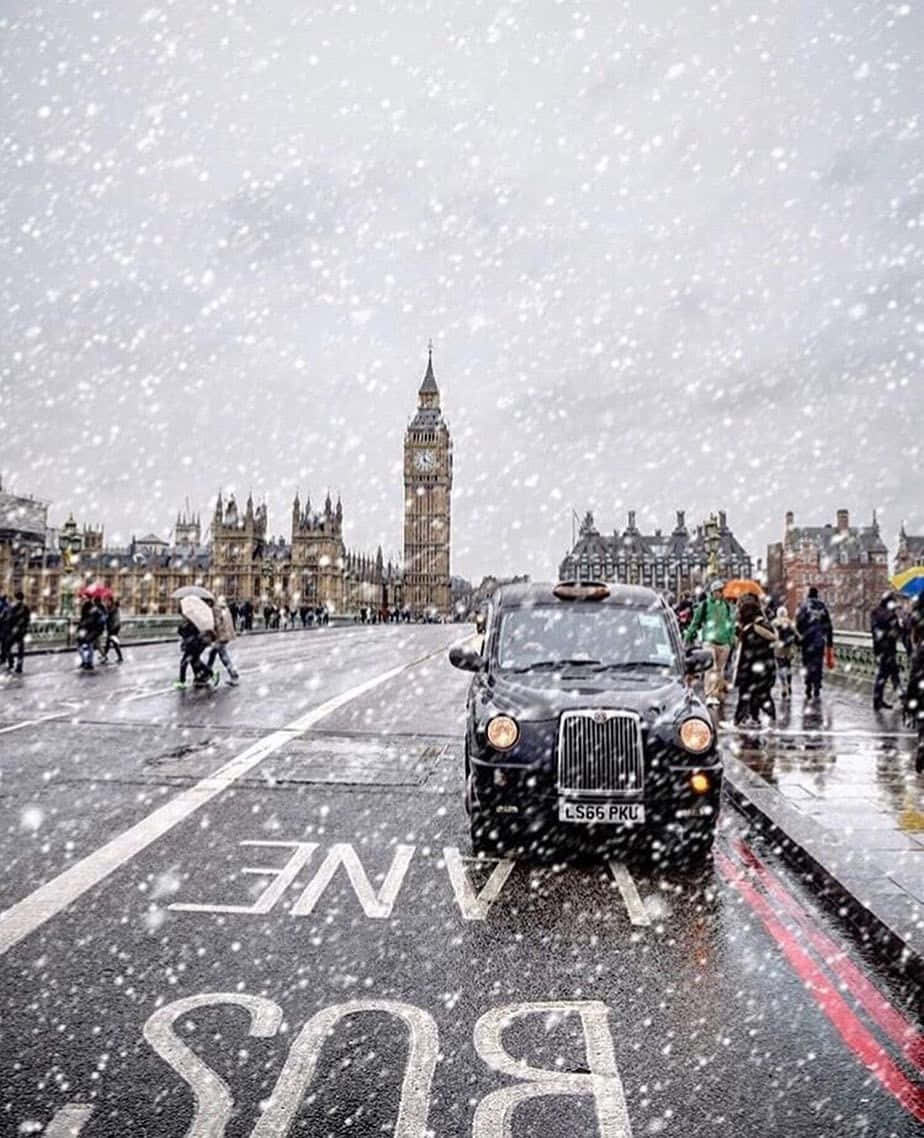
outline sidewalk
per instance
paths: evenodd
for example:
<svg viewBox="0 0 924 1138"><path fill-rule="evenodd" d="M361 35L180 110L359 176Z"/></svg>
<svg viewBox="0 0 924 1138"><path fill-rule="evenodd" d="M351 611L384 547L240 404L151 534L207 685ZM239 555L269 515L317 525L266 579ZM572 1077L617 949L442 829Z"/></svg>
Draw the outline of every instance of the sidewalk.
<svg viewBox="0 0 924 1138"><path fill-rule="evenodd" d="M898 710L873 714L870 696L848 686L827 681L820 708L806 707L798 690L790 710L781 706L775 733L720 732L728 793L741 808L771 827L791 860L812 872L823 889L867 935L892 948L909 968L924 975L924 775L914 771L915 736L903 724Z"/></svg>

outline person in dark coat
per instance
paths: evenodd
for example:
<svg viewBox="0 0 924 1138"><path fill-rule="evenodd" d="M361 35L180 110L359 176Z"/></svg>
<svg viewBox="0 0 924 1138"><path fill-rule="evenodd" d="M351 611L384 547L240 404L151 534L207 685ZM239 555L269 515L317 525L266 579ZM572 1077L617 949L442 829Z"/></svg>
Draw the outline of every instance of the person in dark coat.
<svg viewBox="0 0 924 1138"><path fill-rule="evenodd" d="M101 654L102 662L108 662L108 654L111 648L115 650L117 663L122 665L123 657L119 637L121 622L120 603L118 598L113 597L108 602L106 610L106 618L105 639Z"/></svg>
<svg viewBox="0 0 924 1138"><path fill-rule="evenodd" d="M738 657L735 681L739 694L734 720L736 724L750 723L759 724L761 713L765 712L773 723L777 717L772 692L776 677L775 657L776 635L772 626L765 616L756 597L745 594L738 603L737 622Z"/></svg>
<svg viewBox="0 0 924 1138"><path fill-rule="evenodd" d="M827 648L833 648L833 627L827 607L819 597L817 587L811 586L808 591L807 599L799 606L796 617L796 628L801 644L806 700L819 699L822 685L825 652Z"/></svg>
<svg viewBox="0 0 924 1138"><path fill-rule="evenodd" d="M106 628L106 613L98 599L84 601L81 610L77 632L77 646L81 661L80 668L85 671L93 670L93 659L99 641Z"/></svg>
<svg viewBox="0 0 924 1138"><path fill-rule="evenodd" d="M904 698L904 710L907 721L916 730L917 740L915 770L919 773L924 772L924 592L915 599L910 616L910 674Z"/></svg>
<svg viewBox="0 0 924 1138"><path fill-rule="evenodd" d="M873 651L878 664L874 686L873 701L874 710L890 709L892 705L885 702L885 686L890 680L896 693L901 691L902 682L898 659L899 645L905 641L907 633L903 626L898 600L893 593L887 592L870 614Z"/></svg>
<svg viewBox="0 0 924 1138"><path fill-rule="evenodd" d="M196 686L205 686L213 679L214 673L201 661L201 655L207 645L206 638L192 621L184 617L177 630L181 641L181 657L179 679L176 686L185 689L187 671L191 666Z"/></svg>
<svg viewBox="0 0 924 1138"><path fill-rule="evenodd" d="M0 663L5 662L10 672L22 673L23 665L25 640L31 620L31 612L24 600L24 593L20 590L16 590L13 603L4 610L0 627Z"/></svg>

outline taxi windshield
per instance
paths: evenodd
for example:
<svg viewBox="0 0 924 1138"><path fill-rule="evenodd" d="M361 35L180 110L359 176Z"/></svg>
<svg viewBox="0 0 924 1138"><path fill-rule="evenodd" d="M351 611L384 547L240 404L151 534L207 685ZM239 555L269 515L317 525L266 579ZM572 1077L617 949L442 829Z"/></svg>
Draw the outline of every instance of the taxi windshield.
<svg viewBox="0 0 924 1138"><path fill-rule="evenodd" d="M502 613L497 642L497 667L501 670L525 671L533 668L620 669L624 670L677 669L676 657L663 612L619 605L567 605L561 604L510 609Z"/></svg>

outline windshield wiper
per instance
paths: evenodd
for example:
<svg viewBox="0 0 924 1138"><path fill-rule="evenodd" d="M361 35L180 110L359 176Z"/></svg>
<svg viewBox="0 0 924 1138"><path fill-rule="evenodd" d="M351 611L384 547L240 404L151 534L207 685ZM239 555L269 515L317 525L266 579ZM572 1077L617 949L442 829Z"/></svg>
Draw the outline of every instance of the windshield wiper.
<svg viewBox="0 0 924 1138"><path fill-rule="evenodd" d="M670 669L671 665L670 662L666 662L646 660L635 661L617 662L600 665L593 670L600 672L610 670L632 670L648 668L665 669Z"/></svg>
<svg viewBox="0 0 924 1138"><path fill-rule="evenodd" d="M585 666L599 666L601 661L589 658L550 660L540 661L519 667L504 670L517 673L522 673L537 670L545 670L560 669L565 667L578 665Z"/></svg>

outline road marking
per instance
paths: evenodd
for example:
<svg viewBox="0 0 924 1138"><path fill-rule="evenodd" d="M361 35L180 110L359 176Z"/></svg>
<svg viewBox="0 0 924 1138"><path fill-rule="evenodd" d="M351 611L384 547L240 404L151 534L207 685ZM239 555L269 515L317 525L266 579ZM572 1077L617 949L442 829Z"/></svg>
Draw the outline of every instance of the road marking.
<svg viewBox="0 0 924 1138"><path fill-rule="evenodd" d="M270 755L337 709L445 650L441 648L415 660L395 667L345 691L247 748L213 773L181 793L151 814L0 914L0 956L171 829L192 815Z"/></svg>
<svg viewBox="0 0 924 1138"><path fill-rule="evenodd" d="M36 718L23 721L0 729L0 735L13 732L23 728L35 725L64 717L70 713L66 711L63 711Z"/></svg>
<svg viewBox="0 0 924 1138"><path fill-rule="evenodd" d="M724 853L716 852L716 865L725 880L737 890L758 916L820 1009L834 1026L844 1043L875 1078L918 1120L924 1122L924 1086L912 1081L853 1012L824 971L799 940L782 922L773 908L746 876Z"/></svg>
<svg viewBox="0 0 924 1138"><path fill-rule="evenodd" d="M278 1004L268 998L240 993L208 993L180 999L154 1011L143 1027L143 1036L153 1049L180 1077L191 1088L195 1101L195 1116L184 1138L222 1138L234 1107L234 1100L227 1083L201 1059L176 1035L173 1026L177 1019L199 1008L226 1004L243 1008L250 1014L249 1036L268 1039L276 1034L282 1022L283 1014Z"/></svg>
<svg viewBox="0 0 924 1138"><path fill-rule="evenodd" d="M486 1095L477 1105L472 1127L472 1138L511 1138L512 1118L515 1108L528 1100L550 1096L593 1096L600 1138L631 1138L631 1127L622 1085L615 1058L614 1043L607 1023L608 1009L601 1001L548 1001L516 1004L491 1009L477 1021L474 1031L475 1049L484 1062L494 1070L518 1081ZM585 1042L587 1073L537 1068L512 1055L504 1048L501 1035L514 1020L529 1015L544 1015L547 1031L550 1022L569 1013L580 1015Z"/></svg>
<svg viewBox="0 0 924 1138"><path fill-rule="evenodd" d="M70 1103L58 1110L42 1133L45 1138L77 1138L86 1123L94 1111L93 1105L86 1104Z"/></svg>
<svg viewBox="0 0 924 1138"><path fill-rule="evenodd" d="M293 1123L297 1111L310 1086L322 1047L340 1021L347 1016L370 1012L393 1016L405 1024L409 1033L408 1055L402 1084L398 1115L393 1132L394 1138L420 1138L428 1132L426 1128L432 1079L439 1051L437 1025L429 1013L412 1005L390 1000L353 1000L328 1007L315 1014L302 1029L292 1044L287 1060L268 1101L251 1133L251 1138L284 1138Z"/></svg>
<svg viewBox="0 0 924 1138"><path fill-rule="evenodd" d="M339 866L344 866L354 891L367 917L379 919L389 918L416 846L398 844L392 862L378 894L374 890L351 844L339 843L332 846L317 873L291 908L290 913L294 916L304 916L310 914Z"/></svg>
<svg viewBox="0 0 924 1138"><path fill-rule="evenodd" d="M457 847L444 847L443 852L444 860L451 882L455 898L465 920L485 920L493 904L497 899L515 865L515 860L498 859L494 869L482 889L476 893L466 872L465 863L483 865L487 863L482 859L462 857Z"/></svg>
<svg viewBox="0 0 924 1138"><path fill-rule="evenodd" d="M651 925L651 920L639 895L633 878L627 868L622 863L608 859L607 864L621 894L630 918L631 923L635 926L646 927Z"/></svg>
<svg viewBox="0 0 924 1138"><path fill-rule="evenodd" d="M276 877L252 905L233 904L229 905L194 903L172 903L168 908L175 911L215 913L236 913L265 915L270 911L309 860L317 847L317 843L306 843L295 841L257 840L244 840L239 844L246 846L288 848L296 850L283 867L242 867L243 874Z"/></svg>

